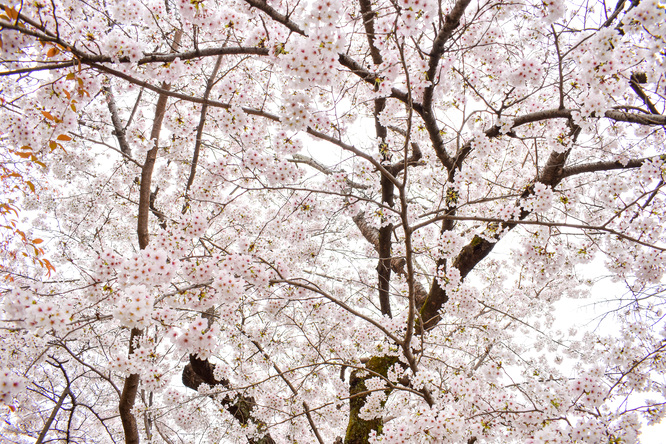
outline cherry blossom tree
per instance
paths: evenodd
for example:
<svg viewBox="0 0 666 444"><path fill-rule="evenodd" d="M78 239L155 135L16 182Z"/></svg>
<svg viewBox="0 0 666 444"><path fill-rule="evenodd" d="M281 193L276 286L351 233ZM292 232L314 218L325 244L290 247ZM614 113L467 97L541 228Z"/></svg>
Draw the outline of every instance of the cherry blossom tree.
<svg viewBox="0 0 666 444"><path fill-rule="evenodd" d="M666 6L658 0L609 1L473 0L225 0L36 0L2 2L0 61L3 160L3 180L29 180L30 192L11 191L25 242L44 239L32 255L11 254L3 264L0 364L1 439L11 442L438 443L637 443L642 424L659 422L666 413L666 326L663 319L666 208L664 191L666 122ZM601 307L610 329L575 328L556 311L564 302L588 297L608 301ZM614 293L595 297L594 280L604 273Z"/></svg>

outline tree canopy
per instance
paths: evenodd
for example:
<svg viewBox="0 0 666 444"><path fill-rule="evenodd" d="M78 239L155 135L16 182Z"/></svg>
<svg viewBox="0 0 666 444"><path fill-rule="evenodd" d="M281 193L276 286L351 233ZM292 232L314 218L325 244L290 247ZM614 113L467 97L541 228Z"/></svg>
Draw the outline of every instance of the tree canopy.
<svg viewBox="0 0 666 444"><path fill-rule="evenodd" d="M12 442L181 443L635 443L642 425L659 422L666 413L666 325L664 318L666 123L666 6L658 0L511 0L36 0L0 3L1 252L0 401L4 419L0 439ZM590 296L604 314L605 328L572 327L562 309ZM613 291L599 296L594 283L603 277Z"/></svg>

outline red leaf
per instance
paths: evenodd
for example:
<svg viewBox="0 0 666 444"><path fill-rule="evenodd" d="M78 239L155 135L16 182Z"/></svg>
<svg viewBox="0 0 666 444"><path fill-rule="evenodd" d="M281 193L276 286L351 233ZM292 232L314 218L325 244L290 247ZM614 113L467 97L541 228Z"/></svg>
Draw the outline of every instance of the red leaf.
<svg viewBox="0 0 666 444"><path fill-rule="evenodd" d="M17 11L12 8L8 6L4 6L4 10L11 20L15 21L18 17L19 15Z"/></svg>
<svg viewBox="0 0 666 444"><path fill-rule="evenodd" d="M43 259L43 261L46 267L49 278L51 275L51 271L56 271L55 267L46 259Z"/></svg>

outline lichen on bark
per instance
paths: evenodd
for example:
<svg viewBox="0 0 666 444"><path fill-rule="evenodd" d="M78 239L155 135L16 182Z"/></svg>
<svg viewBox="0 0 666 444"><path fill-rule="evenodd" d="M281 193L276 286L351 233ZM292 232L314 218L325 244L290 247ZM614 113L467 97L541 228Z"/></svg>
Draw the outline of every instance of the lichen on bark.
<svg viewBox="0 0 666 444"><path fill-rule="evenodd" d="M365 365L365 369L359 369L352 372L350 378L350 416L347 430L345 438L345 444L361 444L368 443L370 433L374 430L380 435L383 425L381 417L375 418L371 420L365 420L359 417L360 412L365 404L367 398L370 394L365 383L369 378L380 376L386 378L388 371L394 364L398 362L398 358L394 356L384 356L380 357L372 357Z"/></svg>

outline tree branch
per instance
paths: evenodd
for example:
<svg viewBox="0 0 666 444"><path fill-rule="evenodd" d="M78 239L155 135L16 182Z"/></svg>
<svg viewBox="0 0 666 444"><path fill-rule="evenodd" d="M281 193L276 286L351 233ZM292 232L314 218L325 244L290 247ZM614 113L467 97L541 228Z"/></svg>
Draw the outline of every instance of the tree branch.
<svg viewBox="0 0 666 444"><path fill-rule="evenodd" d="M109 84L102 89L105 91L107 104L111 116L111 120L114 128L113 134L119 142L120 150L127 158L132 159L131 149L127 141L125 128L120 119L112 88Z"/></svg>
<svg viewBox="0 0 666 444"><path fill-rule="evenodd" d="M647 77L645 74L637 73L632 73L630 80L630 86L648 108L652 114L659 115L660 113L642 88L641 83L647 82Z"/></svg>
<svg viewBox="0 0 666 444"><path fill-rule="evenodd" d="M447 153L440 133L440 129L435 116L433 108L433 100L440 60L444 52L446 42L450 39L454 31L459 25L462 17L471 0L457 0L450 12L445 17L444 22L435 39L429 56L427 78L431 83L425 89L422 104L423 110L420 114L424 121L425 126L437 156L445 168L450 171L454 168L453 162Z"/></svg>
<svg viewBox="0 0 666 444"><path fill-rule="evenodd" d="M217 380L214 375L216 365L210 363L207 359L202 360L190 354L189 358L190 362L183 368L182 377L182 381L185 386L193 390L198 390L200 385L204 383L211 387L220 386L232 391L228 380ZM251 412L256 403L255 399L238 393L233 398L228 396L223 399L222 403L226 410L241 424L246 426L251 422L255 423L259 430L266 429L266 425L262 422L254 418ZM267 432L262 438L249 440L250 444L274 444L275 442Z"/></svg>
<svg viewBox="0 0 666 444"><path fill-rule="evenodd" d="M149 234L148 221L151 208L151 194L152 175L159 146L159 138L164 117L166 111L167 95L160 94L157 101L154 119L150 137L154 144L147 154L141 173L139 204L137 223L137 235L140 249L145 249L149 243ZM136 419L132 411L136 397L140 378L138 374L130 374L125 380L119 403L119 410L127 444L139 444L139 435ZM134 340L142 335L142 331L136 328L132 328L129 341L129 355L134 353ZM175 35L173 44L176 48L180 43L182 31L178 30ZM162 90L168 90L170 85L163 83Z"/></svg>
<svg viewBox="0 0 666 444"><path fill-rule="evenodd" d="M195 144L193 154L192 162L189 175L184 193L184 202L182 210L183 215L186 212L189 205L189 191L194 181L199 155L200 148L202 143L203 131L206 119L208 104L204 103L201 110L199 123L197 129ZM215 83L215 77L216 77L222 61L222 56L218 56L212 72L208 79L205 91L203 97L204 101L208 100L211 91Z"/></svg>
<svg viewBox="0 0 666 444"><path fill-rule="evenodd" d="M471 242L464 246L458 255L453 261L452 266L459 270L461 281L482 260L490 253L496 244L497 237L491 242L487 238L475 235ZM438 281L436 276L432 281L431 289L420 313L421 322L425 330L431 329L439 323L440 318L439 311L448 300L448 296ZM569 155L570 149L562 153L553 152L545 166L541 176L534 179L552 187L559 183L564 165ZM515 118L514 127L520 124L528 123L533 118L540 118L548 113L537 112L520 118ZM441 217L444 222L443 230L452 229L453 209ZM571 135L574 142L580 133L581 128L571 123ZM498 137L501 133L496 126L485 132L488 137ZM516 222L501 222L501 228L510 230L516 227ZM439 259L437 263L437 271L446 267L446 259ZM533 193L533 185L523 192L520 198L525 198ZM525 219L531 212L521 208L520 220ZM468 141L469 147L463 157L467 155L471 149L471 145ZM557 114L563 110L553 110L552 114ZM448 178L451 180L451 171ZM456 164L461 160L456 159ZM496 230L497 233L504 230Z"/></svg>
<svg viewBox="0 0 666 444"><path fill-rule="evenodd" d="M269 5L265 1L259 0L244 0L252 7L254 7L264 12L270 17L283 25L293 32L302 35L306 35L304 31L295 23L290 20L288 16L282 14Z"/></svg>
<svg viewBox="0 0 666 444"><path fill-rule="evenodd" d="M352 218L364 238L377 250L379 243L378 236L380 231L375 228L368 225L363 212L360 212ZM421 283L414 279L415 293L415 297L417 306L417 310L420 310L427 297L427 292ZM390 265L393 272L406 278L407 274L404 267L406 262L404 257L392 257Z"/></svg>
<svg viewBox="0 0 666 444"><path fill-rule="evenodd" d="M283 372L271 358L264 350L262 346L257 341L250 339L253 344L262 354L266 360L271 362L273 367L277 372L280 377L285 383L293 394L297 395L298 391L296 389ZM306 412L304 412L312 430L320 444L325 444L315 424L311 414L308 404L304 401L302 404Z"/></svg>
<svg viewBox="0 0 666 444"><path fill-rule="evenodd" d="M567 177L585 173L600 172L621 169L629 169L641 167L645 162L661 159L665 156L657 156L638 159L632 159L625 162L616 161L596 162L572 166L562 169L561 176L562 179Z"/></svg>
<svg viewBox="0 0 666 444"><path fill-rule="evenodd" d="M378 295L382 314L392 318L390 302L391 251L393 224L386 222L386 217L382 217L382 224L379 229L377 250L379 257L377 268L378 284ZM372 60L374 65L380 65L383 60L380 52L374 43L375 36L374 27L374 14L370 0L359 0L360 9L362 14L366 37L370 50ZM376 135L379 143L378 149L384 163L389 160L390 151L387 142L387 128L380 122L380 116L386 105L386 97L374 98L374 119ZM391 179L394 175L386 176L382 173L380 180L382 199L382 203L393 208L394 200L394 185ZM374 89L378 92L379 85L375 82Z"/></svg>
<svg viewBox="0 0 666 444"><path fill-rule="evenodd" d="M52 411L49 417L43 427L35 443L36 444L42 444L58 412L61 408L65 398L70 392L70 388L69 383L65 389L64 389Z"/></svg>

